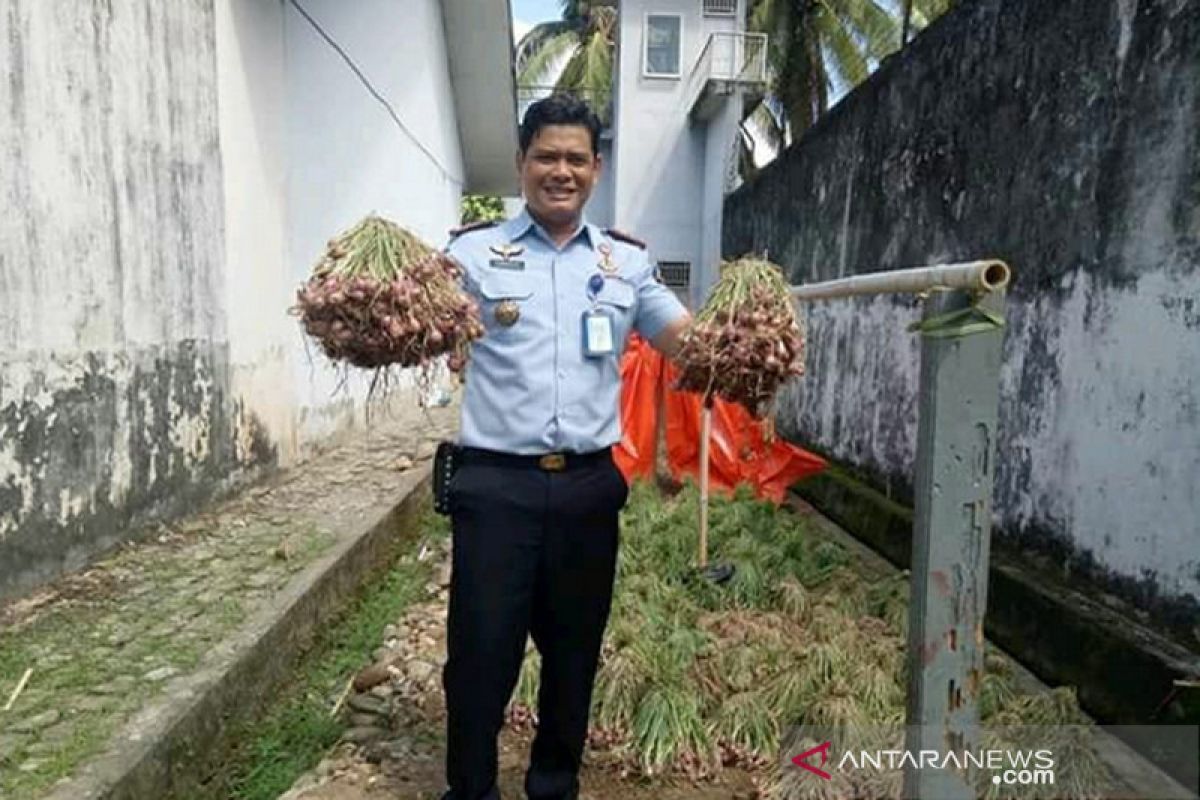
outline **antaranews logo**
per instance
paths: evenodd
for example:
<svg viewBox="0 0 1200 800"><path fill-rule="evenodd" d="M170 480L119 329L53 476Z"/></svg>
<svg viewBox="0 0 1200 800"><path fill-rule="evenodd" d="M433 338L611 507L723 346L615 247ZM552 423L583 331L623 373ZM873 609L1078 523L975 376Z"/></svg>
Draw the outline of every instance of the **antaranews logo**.
<svg viewBox="0 0 1200 800"><path fill-rule="evenodd" d="M1050 749L1026 750L964 750L958 751L879 749L875 750L844 751L833 768L838 771L855 770L872 770L876 772L909 768L924 770L983 770L992 773L991 783L1004 786L1053 785L1055 777L1055 761ZM828 740L791 758L793 764L824 780L832 780L831 773L822 768L831 761L832 740ZM819 756L819 765L813 763Z"/></svg>
<svg viewBox="0 0 1200 800"><path fill-rule="evenodd" d="M831 741L827 741L819 745L812 748L792 758L792 763L826 780L831 780L831 774L808 763L808 758L819 753L821 758L820 763L823 767L828 761L828 757L829 751L832 745Z"/></svg>

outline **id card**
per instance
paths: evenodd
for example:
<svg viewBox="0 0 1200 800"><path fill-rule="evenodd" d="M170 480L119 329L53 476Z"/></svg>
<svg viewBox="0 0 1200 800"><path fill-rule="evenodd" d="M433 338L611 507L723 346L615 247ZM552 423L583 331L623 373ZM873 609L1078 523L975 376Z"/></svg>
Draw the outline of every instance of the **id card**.
<svg viewBox="0 0 1200 800"><path fill-rule="evenodd" d="M600 311L588 311L583 314L583 347L584 355L588 357L598 357L612 355L615 351L615 346L612 319L608 314Z"/></svg>

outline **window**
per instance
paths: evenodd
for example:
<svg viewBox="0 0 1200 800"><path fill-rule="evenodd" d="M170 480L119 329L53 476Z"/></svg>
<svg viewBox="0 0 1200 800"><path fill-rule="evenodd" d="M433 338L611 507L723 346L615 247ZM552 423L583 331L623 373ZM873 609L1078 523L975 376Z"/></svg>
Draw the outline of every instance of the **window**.
<svg viewBox="0 0 1200 800"><path fill-rule="evenodd" d="M680 77L681 71L682 15L648 14L646 18L645 33L645 62L644 71L647 76L664 77Z"/></svg>
<svg viewBox="0 0 1200 800"><path fill-rule="evenodd" d="M735 15L737 10L737 0L704 0L703 5L704 14L709 15Z"/></svg>
<svg viewBox="0 0 1200 800"><path fill-rule="evenodd" d="M674 289L687 289L690 285L690 263L683 261L660 261L657 266L660 279L665 286Z"/></svg>

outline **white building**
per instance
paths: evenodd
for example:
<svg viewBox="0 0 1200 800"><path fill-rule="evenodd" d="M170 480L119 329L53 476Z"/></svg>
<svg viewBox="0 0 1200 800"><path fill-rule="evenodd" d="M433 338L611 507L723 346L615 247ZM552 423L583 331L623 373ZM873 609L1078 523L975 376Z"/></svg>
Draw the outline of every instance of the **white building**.
<svg viewBox="0 0 1200 800"><path fill-rule="evenodd" d="M307 445L361 419L363 386L335 395L335 376L306 352L296 320L285 314L326 240L370 212L382 213L439 245L457 221L463 191L515 195L516 106L508 0L214 0L210 2L125 1L118 3L26 2L1 15L0 147L6 153L0 183L6 213L0 217L0 599L81 564L148 518L178 514L257 467L291 463ZM392 110L382 106L333 45L343 50Z"/></svg>
<svg viewBox="0 0 1200 800"><path fill-rule="evenodd" d="M698 307L715 279L720 256L722 203L737 168L738 126L746 109L766 90L766 36L745 32L746 0L621 0L610 174L609 217L614 225L647 241L667 283L676 287L691 307Z"/></svg>

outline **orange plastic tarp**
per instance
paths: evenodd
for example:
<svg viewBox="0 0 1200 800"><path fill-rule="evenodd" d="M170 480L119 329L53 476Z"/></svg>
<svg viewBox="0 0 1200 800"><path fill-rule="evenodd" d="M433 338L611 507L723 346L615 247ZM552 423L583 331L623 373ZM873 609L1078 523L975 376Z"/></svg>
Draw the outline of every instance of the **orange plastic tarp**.
<svg viewBox="0 0 1200 800"><path fill-rule="evenodd" d="M624 438L614 450L614 459L627 481L653 476L655 468L655 442L657 418L657 392L664 360L645 340L633 333L621 362L622 389L621 396L621 420Z"/></svg>
<svg viewBox="0 0 1200 800"><path fill-rule="evenodd" d="M701 399L697 394L674 391L675 369L643 340L633 337L622 361L622 394L621 407L624 439L615 450L616 462L628 480L654 474L654 440L657 417L657 394L660 388L664 395L668 465L673 477L698 476L701 426ZM741 406L717 399L713 404L709 460L710 490L730 492L741 483L750 484L757 496L781 503L792 483L821 471L827 465L823 459L786 441L764 436L764 425Z"/></svg>

